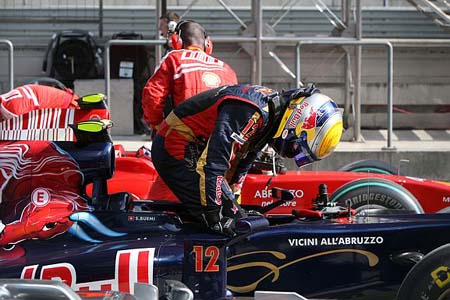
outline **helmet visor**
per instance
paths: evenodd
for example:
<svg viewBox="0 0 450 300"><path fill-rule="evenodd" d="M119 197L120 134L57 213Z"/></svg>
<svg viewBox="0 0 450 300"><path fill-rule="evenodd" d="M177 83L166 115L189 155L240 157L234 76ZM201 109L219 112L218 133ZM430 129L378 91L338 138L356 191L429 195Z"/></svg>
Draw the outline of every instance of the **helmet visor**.
<svg viewBox="0 0 450 300"><path fill-rule="evenodd" d="M298 167L301 167L311 163L318 160L314 154L312 152L306 140L301 138L300 139L296 139L291 146L291 156L294 160Z"/></svg>

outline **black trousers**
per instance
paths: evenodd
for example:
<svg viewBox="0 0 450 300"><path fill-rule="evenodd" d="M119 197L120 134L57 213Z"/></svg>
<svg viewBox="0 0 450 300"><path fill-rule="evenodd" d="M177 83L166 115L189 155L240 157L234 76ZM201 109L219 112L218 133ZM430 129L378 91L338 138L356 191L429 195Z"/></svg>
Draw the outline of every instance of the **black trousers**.
<svg viewBox="0 0 450 300"><path fill-rule="evenodd" d="M189 144L185 150L185 159L179 160L171 156L166 150L164 146L165 138L156 134L152 144L152 161L159 175L167 185L178 198L186 209L186 212L198 220L203 220L202 215L212 216L216 215L219 219L223 216L232 218L236 220L246 216L245 212L236 201L234 195L230 194L230 190L226 188L222 188L222 205L210 204L203 206L200 200L200 176L196 171L197 161L201 154L199 148L194 144Z"/></svg>

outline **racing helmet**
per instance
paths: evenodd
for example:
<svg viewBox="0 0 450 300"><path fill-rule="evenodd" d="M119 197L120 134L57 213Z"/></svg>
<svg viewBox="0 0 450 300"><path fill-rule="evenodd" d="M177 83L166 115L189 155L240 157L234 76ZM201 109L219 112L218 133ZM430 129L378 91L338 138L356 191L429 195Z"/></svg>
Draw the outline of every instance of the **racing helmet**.
<svg viewBox="0 0 450 300"><path fill-rule="evenodd" d="M316 92L306 96L302 95L291 99L285 111L278 129L273 138L271 145L280 156L289 158L293 158L299 167L304 166L308 164L322 159L333 152L340 140L343 130L342 114L334 101L327 96L318 92Z"/></svg>

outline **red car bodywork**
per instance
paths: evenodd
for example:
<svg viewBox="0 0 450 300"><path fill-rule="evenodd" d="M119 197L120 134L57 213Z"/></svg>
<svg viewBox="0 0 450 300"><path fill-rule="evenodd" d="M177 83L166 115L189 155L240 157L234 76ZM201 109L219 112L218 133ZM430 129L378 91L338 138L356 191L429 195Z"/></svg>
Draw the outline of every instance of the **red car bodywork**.
<svg viewBox="0 0 450 300"><path fill-rule="evenodd" d="M450 184L445 182L403 176L368 173L333 171L290 171L275 176L263 174L248 174L241 192L241 204L262 207L269 205L273 200L271 196L271 187L278 187L293 191L294 199L272 210L270 214L291 214L293 209L309 209L313 207L313 199L317 197L319 184L326 183L330 195L340 187L347 183L358 179L369 178L382 178L396 183L404 187L419 201L425 212L436 212L450 205ZM113 193L125 190L133 195L134 199L166 200L179 202L170 192L164 197L160 197L162 186L152 162L148 159L135 157L134 153L123 151L118 151L120 157L116 157L116 166L115 175L108 182L108 192ZM157 197L155 193L156 188L159 192ZM157 185L153 184L158 180Z"/></svg>
<svg viewBox="0 0 450 300"><path fill-rule="evenodd" d="M69 125L75 124L83 121L90 120L110 119L110 115L109 110L105 108L83 109L65 109L54 108L32 111L16 118L5 120L0 122L0 140L40 140L63 141L74 141L75 137L73 132Z"/></svg>

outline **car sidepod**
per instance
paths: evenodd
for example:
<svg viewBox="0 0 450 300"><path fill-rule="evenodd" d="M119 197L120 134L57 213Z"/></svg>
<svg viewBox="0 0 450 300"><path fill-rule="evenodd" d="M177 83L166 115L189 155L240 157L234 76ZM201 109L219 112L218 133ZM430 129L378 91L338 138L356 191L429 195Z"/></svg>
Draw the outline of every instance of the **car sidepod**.
<svg viewBox="0 0 450 300"><path fill-rule="evenodd" d="M314 224L299 221L294 224L275 226L243 237L229 245L228 260L228 289L238 295L250 295L256 290L285 291L293 291L308 297L330 297L338 299L370 299L377 295L386 299L394 299L396 291L409 270L416 262L410 257L420 257L450 240L449 232L450 224L448 216L430 215L421 215L420 219L410 214L393 218L373 217L369 218L358 218L349 224L340 224L322 221L318 221Z"/></svg>

